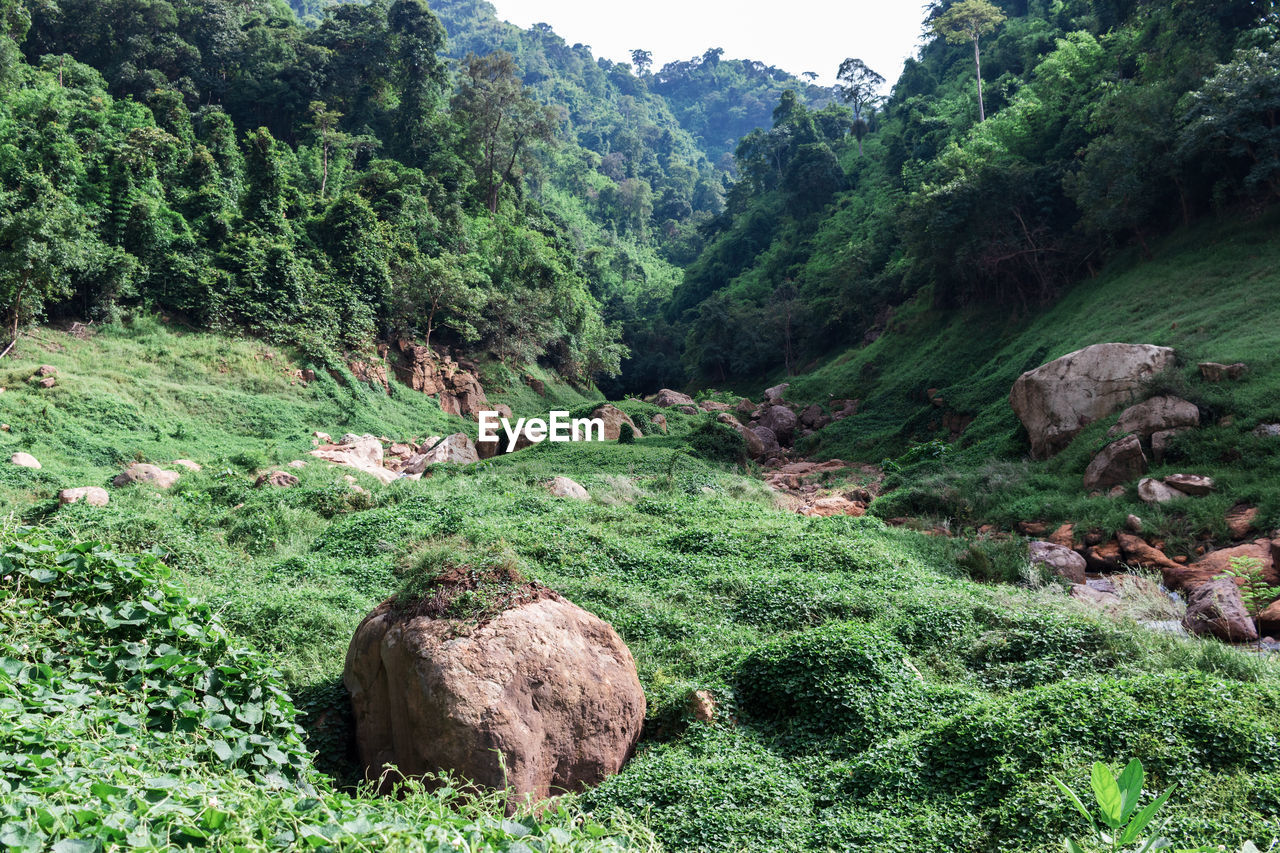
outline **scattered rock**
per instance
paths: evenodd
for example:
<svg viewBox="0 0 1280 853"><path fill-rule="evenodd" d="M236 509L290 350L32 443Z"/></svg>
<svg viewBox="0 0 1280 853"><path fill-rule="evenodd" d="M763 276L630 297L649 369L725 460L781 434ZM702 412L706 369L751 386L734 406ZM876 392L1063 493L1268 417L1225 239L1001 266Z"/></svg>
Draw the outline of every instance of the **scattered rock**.
<svg viewBox="0 0 1280 853"><path fill-rule="evenodd" d="M763 451L760 456L781 453L781 448L777 436L770 428L763 426L756 426L750 430L759 440L763 446Z"/></svg>
<svg viewBox="0 0 1280 853"><path fill-rule="evenodd" d="M1181 428L1199 427L1199 411L1196 405L1178 397L1170 396L1158 396L1124 410L1116 424L1112 426L1108 432L1108 436L1115 437L1129 433L1136 434L1145 439L1158 432Z"/></svg>
<svg viewBox="0 0 1280 853"><path fill-rule="evenodd" d="M1048 458L1063 449L1084 426L1130 405L1147 380L1171 366L1174 359L1174 350L1165 347L1111 343L1090 346L1059 358L1020 376L1010 392L1010 404L1030 435L1033 457L1041 459Z"/></svg>
<svg viewBox="0 0 1280 853"><path fill-rule="evenodd" d="M309 452L312 456L357 470L375 477L385 484L397 479L398 474L383 467L383 445L377 437L371 435L357 436L347 433L339 444L327 444Z"/></svg>
<svg viewBox="0 0 1280 853"><path fill-rule="evenodd" d="M522 588L523 602L477 624L422 614L429 600L416 607L398 608L391 598L365 617L348 647L343 680L350 693L359 755L369 778L379 778L388 762L410 777L447 770L494 790L509 786L517 799L541 800L565 791L574 792L599 783L622 768L638 740L645 715L645 699L631 653L609 624L544 589Z"/></svg>
<svg viewBox="0 0 1280 853"><path fill-rule="evenodd" d="M1247 370L1247 365L1243 363L1236 363L1229 365L1207 362L1198 365L1202 377L1209 382L1216 383L1226 379L1234 381L1240 379Z"/></svg>
<svg viewBox="0 0 1280 853"><path fill-rule="evenodd" d="M661 389L654 398L653 404L663 408L682 405L689 406L695 405L694 401L692 397L683 393L669 389Z"/></svg>
<svg viewBox="0 0 1280 853"><path fill-rule="evenodd" d="M703 411L714 412L728 412L733 411L733 407L727 404L712 400L705 400L698 404Z"/></svg>
<svg viewBox="0 0 1280 853"><path fill-rule="evenodd" d="M781 405L771 405L762 412L759 418L760 426L772 430L780 445L789 446L798 421L796 414L790 409Z"/></svg>
<svg viewBox="0 0 1280 853"><path fill-rule="evenodd" d="M1107 490L1107 496L1113 500L1124 497L1124 493L1128 491L1124 486L1113 486Z"/></svg>
<svg viewBox="0 0 1280 853"><path fill-rule="evenodd" d="M76 488L64 489L59 492L59 503L64 504L73 504L83 500L87 505L99 507L109 504L109 493L101 487L78 487Z"/></svg>
<svg viewBox="0 0 1280 853"><path fill-rule="evenodd" d="M1259 512L1258 508L1240 505L1228 511L1225 519L1229 532L1233 539L1239 540L1247 537L1254 530L1254 524Z"/></svg>
<svg viewBox="0 0 1280 853"><path fill-rule="evenodd" d="M1192 590L1222 575L1230 568L1232 559L1246 558L1258 560L1264 577L1271 584L1280 583L1280 578L1275 571L1268 540L1259 540L1255 542L1209 552L1193 563L1162 568L1165 584L1170 588Z"/></svg>
<svg viewBox="0 0 1280 853"><path fill-rule="evenodd" d="M1044 522L1022 521L1016 524L1016 529L1019 534L1030 537L1039 537L1044 535L1047 530L1047 524Z"/></svg>
<svg viewBox="0 0 1280 853"><path fill-rule="evenodd" d="M804 409L799 416L800 423L806 427L814 429L819 429L829 423L830 419L824 412L820 404L814 403Z"/></svg>
<svg viewBox="0 0 1280 853"><path fill-rule="evenodd" d="M528 387L540 396L545 396L546 391L544 382L526 373L524 381Z"/></svg>
<svg viewBox="0 0 1280 853"><path fill-rule="evenodd" d="M389 395L391 393L387 373L387 369L385 363L359 360L353 360L348 363L348 367L352 375L358 382L381 389Z"/></svg>
<svg viewBox="0 0 1280 853"><path fill-rule="evenodd" d="M1068 547L1045 541L1035 541L1030 544L1029 557L1031 564L1048 568L1056 575L1077 584L1085 583L1086 559Z"/></svg>
<svg viewBox="0 0 1280 853"><path fill-rule="evenodd" d="M439 358L430 347L416 344L407 340L400 340L397 345L405 362L396 366L398 376L413 389L438 398L442 412L456 416L477 419L481 411L492 410L478 376L449 357ZM534 389L541 395L545 390ZM526 383L532 378L526 376Z"/></svg>
<svg viewBox="0 0 1280 853"><path fill-rule="evenodd" d="M1046 537L1046 541L1053 544L1069 548L1074 548L1075 544L1074 524L1067 523L1059 526L1053 533Z"/></svg>
<svg viewBox="0 0 1280 853"><path fill-rule="evenodd" d="M1267 424L1261 424L1252 431L1253 435L1260 438L1275 438L1280 437L1280 423L1271 423Z"/></svg>
<svg viewBox="0 0 1280 853"><path fill-rule="evenodd" d="M783 383L764 390L764 403L774 405L782 403L784 394L790 388L789 383Z"/></svg>
<svg viewBox="0 0 1280 853"><path fill-rule="evenodd" d="M1167 452L1174 438L1179 435L1191 431L1191 427L1173 429L1157 431L1151 435L1150 440L1153 459L1156 464L1163 464Z"/></svg>
<svg viewBox="0 0 1280 853"><path fill-rule="evenodd" d="M334 443L330 435L324 432L317 431L312 434L315 441L326 444L330 444Z"/></svg>
<svg viewBox="0 0 1280 853"><path fill-rule="evenodd" d="M1119 570L1123 561L1122 550L1117 542L1112 541L1086 547L1084 554L1088 571L1100 573L1113 572Z"/></svg>
<svg viewBox="0 0 1280 853"><path fill-rule="evenodd" d="M767 449L766 444L756 432L745 427L734 417L727 413L722 413L717 416L717 421L735 430L742 436L747 448L747 455L753 459L759 459Z"/></svg>
<svg viewBox="0 0 1280 853"><path fill-rule="evenodd" d="M274 471L260 475L255 482L255 488L260 488L267 485L279 488L286 488L297 486L300 482L299 478L292 474L282 471Z"/></svg>
<svg viewBox="0 0 1280 853"><path fill-rule="evenodd" d="M605 404L592 411L591 418L598 418L604 421L604 436L606 440L618 440L622 424L629 424L633 430L636 438L640 438L644 436L627 414L611 404Z"/></svg>
<svg viewBox="0 0 1280 853"><path fill-rule="evenodd" d="M1187 494L1160 481L1153 478L1144 478L1138 482L1138 496L1144 502L1150 504L1157 504L1187 497Z"/></svg>
<svg viewBox="0 0 1280 853"><path fill-rule="evenodd" d="M824 517L845 516L860 517L866 514L866 504L850 500L842 496L828 496L817 500L808 506L801 509L800 514L813 517Z"/></svg>
<svg viewBox="0 0 1280 853"><path fill-rule="evenodd" d="M38 383L39 387L45 389L49 389L55 387L57 383L56 377L48 377L40 380Z"/></svg>
<svg viewBox="0 0 1280 853"><path fill-rule="evenodd" d="M1117 533L1117 540L1126 561L1133 564L1153 568L1178 570L1182 568L1161 551L1154 547L1138 536L1124 533Z"/></svg>
<svg viewBox="0 0 1280 853"><path fill-rule="evenodd" d="M1258 636L1255 626L1244 605L1237 586L1230 578L1207 581L1191 593L1183 623L1188 632L1201 636L1212 636L1227 642L1248 642L1257 640Z"/></svg>
<svg viewBox="0 0 1280 853"><path fill-rule="evenodd" d="M38 470L42 468L42 464L33 456L25 452L17 452L11 455L11 464L20 467Z"/></svg>
<svg viewBox="0 0 1280 853"><path fill-rule="evenodd" d="M717 704L712 693L707 690L695 690L690 695L687 705L689 711L697 721L705 723L713 722L716 716Z"/></svg>
<svg viewBox="0 0 1280 853"><path fill-rule="evenodd" d="M1147 471L1147 461L1139 440L1136 436L1130 435L1106 445L1090 463L1084 475L1084 486L1087 490L1100 489L1121 485L1139 477Z"/></svg>
<svg viewBox="0 0 1280 853"><path fill-rule="evenodd" d="M467 465L478 462L480 457L476 446L465 433L456 433L441 440L432 438L424 443L425 451L410 458L401 469L403 473L411 475L422 474L428 465L447 463Z"/></svg>
<svg viewBox="0 0 1280 853"><path fill-rule="evenodd" d="M650 421L653 425L661 430L664 435L668 432L668 423L665 415L660 413L653 415L650 419Z"/></svg>
<svg viewBox="0 0 1280 853"><path fill-rule="evenodd" d="M1117 610L1121 605L1121 598L1114 593L1096 589L1083 583L1073 583L1070 589L1070 596L1074 599L1110 612Z"/></svg>
<svg viewBox="0 0 1280 853"><path fill-rule="evenodd" d="M548 490L552 496L584 501L588 501L592 498L586 489L571 479L557 475L547 486Z"/></svg>
<svg viewBox="0 0 1280 853"><path fill-rule="evenodd" d="M113 479L112 485L118 488L134 483L149 483L163 489L168 489L177 482L180 476L177 472L162 469L155 465L146 463L135 462L131 464L120 474Z"/></svg>
<svg viewBox="0 0 1280 853"><path fill-rule="evenodd" d="M193 461L185 459L177 459L179 460L174 460L173 465L182 467L194 472L198 472L202 470L202 466Z"/></svg>
<svg viewBox="0 0 1280 853"><path fill-rule="evenodd" d="M1132 533L1139 534L1142 532L1143 528L1142 520L1137 516L1133 514L1129 514L1126 519L1126 526Z"/></svg>
<svg viewBox="0 0 1280 853"><path fill-rule="evenodd" d="M1163 477L1164 484L1188 495L1197 496L1207 495L1213 491L1215 486L1213 479L1205 476L1179 473Z"/></svg>
<svg viewBox="0 0 1280 853"><path fill-rule="evenodd" d="M307 462L304 460L294 460L288 463L288 467L296 469L301 469L307 467Z"/></svg>

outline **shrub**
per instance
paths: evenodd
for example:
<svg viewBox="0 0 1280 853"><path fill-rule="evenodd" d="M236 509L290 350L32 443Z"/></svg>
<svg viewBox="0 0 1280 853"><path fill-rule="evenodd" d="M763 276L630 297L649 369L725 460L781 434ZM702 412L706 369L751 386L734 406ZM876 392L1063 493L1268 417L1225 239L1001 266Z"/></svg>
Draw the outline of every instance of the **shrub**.
<svg viewBox="0 0 1280 853"><path fill-rule="evenodd" d="M709 461L733 464L744 463L748 455L745 441L737 431L727 426L714 421L708 420L690 434L687 441L694 455Z"/></svg>
<svg viewBox="0 0 1280 853"><path fill-rule="evenodd" d="M629 424L624 422L620 425L618 442L621 444L634 444L636 440L636 430Z"/></svg>

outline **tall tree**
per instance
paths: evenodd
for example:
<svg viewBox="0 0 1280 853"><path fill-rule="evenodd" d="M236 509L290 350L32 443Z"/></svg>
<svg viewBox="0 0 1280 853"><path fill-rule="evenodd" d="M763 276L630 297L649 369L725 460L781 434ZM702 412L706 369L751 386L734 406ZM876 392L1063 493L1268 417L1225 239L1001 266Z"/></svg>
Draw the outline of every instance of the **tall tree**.
<svg viewBox="0 0 1280 853"><path fill-rule="evenodd" d="M973 45L980 121L985 121L985 108L982 88L980 38L994 30L1006 17L1002 11L986 0L961 0L934 20L931 25L933 32L951 44L961 44L971 41Z"/></svg>
<svg viewBox="0 0 1280 853"><path fill-rule="evenodd" d="M631 50L631 56L637 73L641 76L648 74L652 66L653 61L653 57L650 51L639 49Z"/></svg>
<svg viewBox="0 0 1280 853"><path fill-rule="evenodd" d="M497 213L500 193L504 186L516 186L523 172L522 164L530 146L539 141L551 141L556 126L554 113L531 98L524 89L514 58L502 50L482 57L471 54L466 58L458 91L453 99L453 113L465 127L465 139L487 207L491 213Z"/></svg>
<svg viewBox="0 0 1280 853"><path fill-rule="evenodd" d="M851 106L854 116L853 132L858 142L859 155L862 155L862 142L869 129L869 123L863 113L869 108L873 108L880 100L879 89L885 82L885 78L867 66L861 59L848 58L841 63L838 73L839 88L842 99Z"/></svg>
<svg viewBox="0 0 1280 853"><path fill-rule="evenodd" d="M444 28L422 0L396 0L388 12L388 24L395 40L395 79L399 102L394 124L397 147L405 158L418 166L424 162L431 143L431 121L448 80L446 67L438 55L445 48L446 36Z"/></svg>

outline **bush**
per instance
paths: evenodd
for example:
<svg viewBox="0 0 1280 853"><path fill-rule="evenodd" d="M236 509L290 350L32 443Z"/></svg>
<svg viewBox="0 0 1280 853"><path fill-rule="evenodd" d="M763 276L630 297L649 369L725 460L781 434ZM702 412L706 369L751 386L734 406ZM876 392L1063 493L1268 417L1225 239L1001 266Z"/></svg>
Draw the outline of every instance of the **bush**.
<svg viewBox="0 0 1280 853"><path fill-rule="evenodd" d="M710 461L732 464L744 463L747 458L747 447L744 439L736 430L714 421L708 420L692 432L687 440L693 454L700 458Z"/></svg>
<svg viewBox="0 0 1280 853"><path fill-rule="evenodd" d="M624 422L620 425L618 442L621 444L634 444L636 440L636 430L629 424Z"/></svg>

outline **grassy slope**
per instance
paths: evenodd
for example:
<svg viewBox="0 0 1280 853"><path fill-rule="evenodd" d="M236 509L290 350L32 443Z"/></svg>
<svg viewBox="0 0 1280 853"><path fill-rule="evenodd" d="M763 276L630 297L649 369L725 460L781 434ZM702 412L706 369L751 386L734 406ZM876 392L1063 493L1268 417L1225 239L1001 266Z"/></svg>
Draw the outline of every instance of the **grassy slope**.
<svg viewBox="0 0 1280 853"><path fill-rule="evenodd" d="M1221 477L1225 495L1180 509L1221 533L1221 512L1237 499L1263 505L1260 530L1280 525L1280 498L1269 484L1280 474L1280 460L1269 446L1246 435L1256 424L1280 419L1280 308L1273 296L1280 284L1280 239L1276 239L1276 212L1258 220L1205 224L1172 236L1146 262L1131 256L1116 260L1099 277L1081 282L1047 309L938 311L923 302L902 307L885 336L866 348L851 350L812 373L793 379L790 396L801 403L849 396L863 400L862 413L825 430L809 448L817 455L872 460L899 455L909 443L947 437L940 428L942 411L929 404L925 391L936 387L950 409L977 417L954 450L955 466L971 473L995 459L1018 459L1027 452L1026 438L1006 399L1019 373L1089 344L1114 341L1165 345L1177 348L1181 366L1164 386L1199 403L1215 420L1231 414L1233 426L1203 429L1163 471L1195 469ZM1092 450L1105 441L1105 423L1086 431L1058 461L1036 465L1017 463L987 472L1009 493L1001 500L980 495L952 506L941 500L931 511L964 520L1010 522L1020 518L1085 521L1112 527L1137 507L1133 493L1121 504L1086 501L1078 482ZM1201 382L1196 366L1199 361L1246 362L1251 368L1246 380L1218 387ZM1232 445L1252 458L1246 467L1222 456ZM968 479L958 491L970 491L977 481ZM898 504L893 511L930 508ZM933 480L932 489L947 488L947 481ZM938 465L923 473L936 476ZM1034 477L1042 482L1022 488Z"/></svg>
<svg viewBox="0 0 1280 853"><path fill-rule="evenodd" d="M759 483L691 455L686 441L701 419L667 412L673 435L648 437L630 446L543 446L491 462L351 494L335 469L313 462L293 490L251 489L256 466L301 457L312 429L369 431L400 439L450 427L431 401L405 392L351 396L325 379L306 389L288 386L278 359L254 360L256 345L201 335L179 336L149 321L130 329L108 329L84 344L45 331L38 340L65 351L24 348L21 360L5 364L10 389L0 396L4 450L31 449L47 467L32 473L1 464L4 502L22 519L69 538L100 537L123 548L164 553L180 585L211 604L231 630L270 656L305 713L308 742L327 771L347 773L349 733L340 675L346 643L363 613L402 584L400 575L424 549L452 548L464 562L473 550L493 546L512 550L528 572L614 624L635 653L650 707L646 738L634 763L580 803L601 813L615 806L646 820L669 849L1051 850L1075 819L1046 775L1054 771L1081 785L1091 761L1143 757L1159 784L1179 783L1171 832L1179 842L1268 839L1280 831L1279 683L1271 665L1215 643L1179 641L1081 610L1054 588L988 587L965 580L954 561L964 544L886 528L874 519L807 519L780 511ZM108 508L56 507L57 487L103 483L121 461L138 455L165 461L180 456L210 464L166 493L142 486L114 491ZM595 495L589 504L552 499L539 484L557 473L575 478ZM697 688L713 690L722 709L714 726L692 722L685 700ZM50 392L27 387L21 380L43 361L61 367L60 387ZM992 561L1018 562L1016 546L984 543ZM644 404L626 403L637 416L656 411Z"/></svg>

